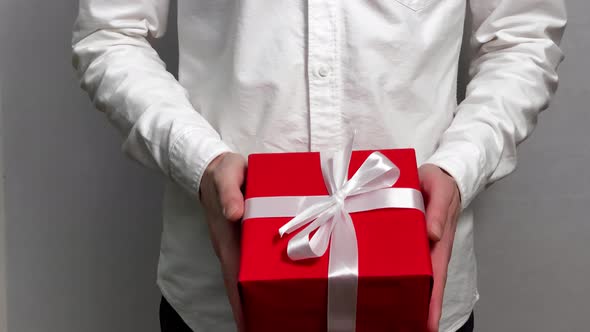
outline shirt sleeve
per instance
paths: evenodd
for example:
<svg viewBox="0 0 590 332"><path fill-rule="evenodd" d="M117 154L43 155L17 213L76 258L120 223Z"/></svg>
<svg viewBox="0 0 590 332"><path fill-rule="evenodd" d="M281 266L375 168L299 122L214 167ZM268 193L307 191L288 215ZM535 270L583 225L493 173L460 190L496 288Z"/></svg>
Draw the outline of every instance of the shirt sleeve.
<svg viewBox="0 0 590 332"><path fill-rule="evenodd" d="M172 75L165 70L165 65L148 41L149 37L161 37L165 32L169 5L168 0L144 0L130 1L108 0L80 0L78 17L74 26L72 46L73 50L73 64L79 75L81 87L87 91L96 107L105 113L109 119L124 136L123 151L132 158L151 168L158 169L178 183L190 193L197 196L202 175L209 162L222 153L230 151L229 147L221 141L220 136L194 108L188 98L187 92Z"/></svg>
<svg viewBox="0 0 590 332"><path fill-rule="evenodd" d="M530 135L536 123L539 112L547 108L550 99L558 85L557 67L564 57L558 45L567 21L564 0L469 0L473 23L471 44L473 57L469 70L470 79L467 86L465 100L458 106L452 124L444 133L435 152L426 162L440 167L454 177L460 190L463 208L467 207L477 194L488 185L512 172L516 166L516 146Z"/></svg>

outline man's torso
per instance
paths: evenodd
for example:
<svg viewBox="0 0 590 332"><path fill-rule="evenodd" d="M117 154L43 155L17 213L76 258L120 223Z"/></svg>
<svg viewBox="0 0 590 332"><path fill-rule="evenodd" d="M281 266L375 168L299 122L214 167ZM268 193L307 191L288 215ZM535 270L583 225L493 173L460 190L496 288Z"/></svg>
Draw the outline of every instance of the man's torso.
<svg viewBox="0 0 590 332"><path fill-rule="evenodd" d="M356 131L355 149L415 148L419 165L434 152L440 137L451 121L456 107L456 83L466 5L464 0L364 0L294 1L178 0L178 23L180 55L179 80L188 91L192 104L220 134L224 142L240 153L323 150L338 149L352 131ZM165 297L195 331L228 331L233 329L230 310L226 300L219 265L210 246L207 230L199 206L178 187L171 183L167 186L164 208L164 226L158 277L158 282ZM442 331L453 331L467 320L477 299L475 263L472 239L472 212L468 209L463 213L458 226L446 290Z"/></svg>

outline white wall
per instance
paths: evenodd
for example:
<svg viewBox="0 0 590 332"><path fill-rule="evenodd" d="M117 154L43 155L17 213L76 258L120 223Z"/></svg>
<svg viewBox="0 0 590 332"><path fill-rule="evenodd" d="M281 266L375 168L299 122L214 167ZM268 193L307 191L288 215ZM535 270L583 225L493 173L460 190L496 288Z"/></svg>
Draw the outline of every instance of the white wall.
<svg viewBox="0 0 590 332"><path fill-rule="evenodd" d="M2 81L0 78L0 332L6 332L6 281L5 277L6 259L5 248L6 244L5 239L5 217L4 194L4 183L3 154L4 137L3 136L2 107ZM2 7L0 4L0 12L2 11Z"/></svg>
<svg viewBox="0 0 590 332"><path fill-rule="evenodd" d="M568 4L569 22L563 46L567 58L560 68L561 80L560 88L549 110L540 117L539 125L532 138L521 146L519 151L520 163L517 171L511 176L494 186L477 200L476 250L480 264L479 273L481 300L477 309L476 320L480 332L515 331L572 332L589 331L590 265L589 247L590 239L590 135L588 130L590 123L590 23L590 3L586 0L569 0Z"/></svg>
<svg viewBox="0 0 590 332"><path fill-rule="evenodd" d="M93 110L86 97L79 89L70 65L70 32L76 10L76 0L1 0L0 6L0 105L2 132L6 229L3 233L6 238L8 325L10 332L79 332L158 331L157 318L158 291L155 285L155 272L159 241L161 188L158 177L126 160L119 151L120 139L101 114ZM585 255L590 238L590 224L587 211L590 204L590 139L586 131L590 118L590 74L587 55L590 51L590 4L585 0L569 0L570 24L564 43L567 59L561 69L562 85L553 105L541 118L538 130L520 149L520 166L516 173L493 187L477 201L477 226L476 243L480 264L480 290L482 298L476 310L477 331L587 331L590 259ZM173 70L176 65L175 37L173 31L158 45Z"/></svg>
<svg viewBox="0 0 590 332"><path fill-rule="evenodd" d="M152 173L126 160L120 151L121 139L102 114L94 110L85 94L80 90L70 62L71 29L77 8L77 0L2 0L0 14L0 39L2 94L2 106L6 215L8 330L14 332L97 332L158 331L158 293L155 281L160 231L161 180Z"/></svg>
<svg viewBox="0 0 590 332"><path fill-rule="evenodd" d="M6 246L5 228L6 229L4 194L5 194L5 177L3 157L4 136L3 123L3 92L3 75L2 66L0 65L0 332L7 332L6 322L6 254L5 250ZM0 1L0 16L7 8L6 3ZM5 63L5 55L0 47L0 64ZM2 32L0 32L0 36L2 36ZM1 37L0 42L3 40Z"/></svg>

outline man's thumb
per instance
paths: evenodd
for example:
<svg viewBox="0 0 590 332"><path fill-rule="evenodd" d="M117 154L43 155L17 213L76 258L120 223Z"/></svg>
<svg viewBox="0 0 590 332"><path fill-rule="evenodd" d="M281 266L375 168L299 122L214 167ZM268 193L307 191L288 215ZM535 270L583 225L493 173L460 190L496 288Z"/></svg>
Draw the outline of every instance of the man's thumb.
<svg viewBox="0 0 590 332"><path fill-rule="evenodd" d="M427 229L430 240L434 241L438 241L442 238L444 231L444 227L447 220L448 204L444 198L439 195L430 195L428 204L427 202L426 213Z"/></svg>
<svg viewBox="0 0 590 332"><path fill-rule="evenodd" d="M222 165L218 165L214 176L216 185L217 196L220 209L224 218L231 221L237 221L242 218L244 210L244 198L241 189L244 181L246 165L244 159L238 154L228 153L223 156Z"/></svg>
<svg viewBox="0 0 590 332"><path fill-rule="evenodd" d="M240 185L235 181L224 181L219 188L219 198L223 216L228 220L233 221L237 221L241 219L243 215L244 209L244 198L242 193L240 189Z"/></svg>
<svg viewBox="0 0 590 332"><path fill-rule="evenodd" d="M232 221L236 221L242 218L244 207L244 199L239 186L235 185L231 186L228 186L224 188L220 188L219 195L221 206L223 216L228 220Z"/></svg>
<svg viewBox="0 0 590 332"><path fill-rule="evenodd" d="M439 241L442 237L443 233L442 222L439 220L432 219L428 221L428 234L430 239L434 241Z"/></svg>

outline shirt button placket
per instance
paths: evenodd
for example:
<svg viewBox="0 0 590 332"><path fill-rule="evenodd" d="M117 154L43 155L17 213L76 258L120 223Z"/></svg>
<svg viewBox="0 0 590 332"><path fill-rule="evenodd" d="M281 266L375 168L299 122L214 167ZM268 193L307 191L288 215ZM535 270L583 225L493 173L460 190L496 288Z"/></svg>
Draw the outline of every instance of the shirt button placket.
<svg viewBox="0 0 590 332"><path fill-rule="evenodd" d="M340 77L339 24L339 0L308 0L308 52L307 57L308 85L310 127L310 149L314 151L337 148L342 138L342 117L340 107Z"/></svg>

